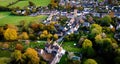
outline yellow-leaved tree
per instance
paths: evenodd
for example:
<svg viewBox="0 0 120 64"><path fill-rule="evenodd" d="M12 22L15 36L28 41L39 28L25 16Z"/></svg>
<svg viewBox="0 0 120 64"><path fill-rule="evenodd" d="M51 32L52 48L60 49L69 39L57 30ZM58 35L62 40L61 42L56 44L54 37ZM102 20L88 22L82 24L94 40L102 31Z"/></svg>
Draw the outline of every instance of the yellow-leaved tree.
<svg viewBox="0 0 120 64"><path fill-rule="evenodd" d="M15 60L15 62L20 62L18 63L22 62L22 55L21 51L17 50L16 50L12 53L11 58L13 60Z"/></svg>
<svg viewBox="0 0 120 64"><path fill-rule="evenodd" d="M53 36L56 41L58 39L58 35L56 34L53 35Z"/></svg>
<svg viewBox="0 0 120 64"><path fill-rule="evenodd" d="M92 43L89 39L85 39L82 45L83 48L92 47Z"/></svg>
<svg viewBox="0 0 120 64"><path fill-rule="evenodd" d="M32 49L33 48L28 48L24 54L23 53L24 57L24 58L29 59L28 62L28 64L39 64L40 59L39 58L36 50Z"/></svg>
<svg viewBox="0 0 120 64"><path fill-rule="evenodd" d="M19 35L19 39L24 39L25 40L29 39L29 37L27 33L28 32L21 32L23 33Z"/></svg>
<svg viewBox="0 0 120 64"><path fill-rule="evenodd" d="M13 40L17 40L17 31L15 29L9 28L7 29L6 29L4 33L4 37L5 39L10 41Z"/></svg>

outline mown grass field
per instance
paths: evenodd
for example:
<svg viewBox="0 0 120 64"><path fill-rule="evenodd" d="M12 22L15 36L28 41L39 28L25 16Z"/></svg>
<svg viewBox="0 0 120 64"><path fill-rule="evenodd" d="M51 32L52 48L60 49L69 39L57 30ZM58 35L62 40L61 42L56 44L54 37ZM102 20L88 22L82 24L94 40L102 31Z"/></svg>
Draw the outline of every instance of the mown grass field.
<svg viewBox="0 0 120 64"><path fill-rule="evenodd" d="M18 0L0 0L0 6L6 6L10 3L17 1Z"/></svg>
<svg viewBox="0 0 120 64"><path fill-rule="evenodd" d="M25 7L29 5L29 1L33 2L37 7L40 6L47 6L50 2L52 0L22 0L24 1L19 1L19 2L15 4L10 6L10 8L16 7L20 7L21 8Z"/></svg>
<svg viewBox="0 0 120 64"><path fill-rule="evenodd" d="M27 24L32 21L38 21L43 20L48 16L42 15L32 17L30 16L18 16L10 15L10 12L0 12L0 26L4 26L2 25L8 24L19 25L20 21L25 20Z"/></svg>

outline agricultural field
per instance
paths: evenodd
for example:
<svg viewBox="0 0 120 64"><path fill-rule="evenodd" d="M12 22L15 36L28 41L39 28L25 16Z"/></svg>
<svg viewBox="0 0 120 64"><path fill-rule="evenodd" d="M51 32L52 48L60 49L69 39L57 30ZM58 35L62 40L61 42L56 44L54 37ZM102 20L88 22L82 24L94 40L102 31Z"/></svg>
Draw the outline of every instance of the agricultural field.
<svg viewBox="0 0 120 64"><path fill-rule="evenodd" d="M28 23L27 24L32 21L36 21L43 20L48 16L43 15L35 16L36 17L28 16L18 16L10 15L10 12L0 12L0 26L2 26L6 24L10 24L17 25L21 22L20 21L24 20Z"/></svg>
<svg viewBox="0 0 120 64"><path fill-rule="evenodd" d="M16 2L18 0L0 0L0 6L6 6L13 2Z"/></svg>
<svg viewBox="0 0 120 64"><path fill-rule="evenodd" d="M19 1L19 2L15 4L10 6L9 8L18 7L22 8L29 5L29 1L33 2L37 7L40 6L47 6L50 2L50 0L22 0L24 1Z"/></svg>

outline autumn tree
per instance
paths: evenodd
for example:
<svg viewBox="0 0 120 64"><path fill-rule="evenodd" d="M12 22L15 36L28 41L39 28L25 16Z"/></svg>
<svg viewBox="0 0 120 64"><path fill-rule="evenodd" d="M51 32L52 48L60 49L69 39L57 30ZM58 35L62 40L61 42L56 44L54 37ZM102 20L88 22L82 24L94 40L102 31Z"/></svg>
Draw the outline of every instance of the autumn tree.
<svg viewBox="0 0 120 64"><path fill-rule="evenodd" d="M112 21L111 17L108 15L107 15L103 17L101 23L102 26L110 26L110 24Z"/></svg>
<svg viewBox="0 0 120 64"><path fill-rule="evenodd" d="M48 31L46 29L45 31L44 29L43 34L48 35Z"/></svg>
<svg viewBox="0 0 120 64"><path fill-rule="evenodd" d="M39 29L39 24L36 22L32 22L31 21L30 26L34 31L38 31Z"/></svg>
<svg viewBox="0 0 120 64"><path fill-rule="evenodd" d="M84 7L81 6L79 7L76 8L81 11L84 10Z"/></svg>
<svg viewBox="0 0 120 64"><path fill-rule="evenodd" d="M90 40L86 39L85 40L82 45L82 48L92 47L92 42Z"/></svg>
<svg viewBox="0 0 120 64"><path fill-rule="evenodd" d="M104 38L103 41L103 43L99 44L101 49L101 53L102 52L107 54L108 52L109 54L112 53L112 42L110 38Z"/></svg>
<svg viewBox="0 0 120 64"><path fill-rule="evenodd" d="M23 62L22 55L21 51L17 50L16 50L12 53L11 57L12 61L11 59L11 63L15 64L19 64L20 63L21 64Z"/></svg>
<svg viewBox="0 0 120 64"><path fill-rule="evenodd" d="M49 33L47 36L47 38L51 38L53 35Z"/></svg>
<svg viewBox="0 0 120 64"><path fill-rule="evenodd" d="M22 51L23 49L23 48L22 44L16 44L15 49L18 50Z"/></svg>
<svg viewBox="0 0 120 64"><path fill-rule="evenodd" d="M103 43L103 39L101 35L101 34L97 35L96 34L95 41L98 45L99 44Z"/></svg>
<svg viewBox="0 0 120 64"><path fill-rule="evenodd" d="M52 24L47 25L47 30L51 31L49 32L54 32L55 30L54 24L50 23Z"/></svg>
<svg viewBox="0 0 120 64"><path fill-rule="evenodd" d="M6 24L5 27L5 29L12 28L10 29L15 29L17 32L18 28L14 25L10 24Z"/></svg>
<svg viewBox="0 0 120 64"><path fill-rule="evenodd" d="M66 6L66 8L69 12L71 8L71 7L70 3L69 2Z"/></svg>
<svg viewBox="0 0 120 64"><path fill-rule="evenodd" d="M37 39L35 35L36 34L31 33L30 35L29 33L29 39L32 40L36 40Z"/></svg>
<svg viewBox="0 0 120 64"><path fill-rule="evenodd" d="M45 25L41 23L39 25L39 29L42 30L45 28Z"/></svg>
<svg viewBox="0 0 120 64"><path fill-rule="evenodd" d="M58 35L56 34L53 35L53 36L56 41L58 39Z"/></svg>
<svg viewBox="0 0 120 64"><path fill-rule="evenodd" d="M95 54L95 52L93 48L91 47L93 46L91 41L87 39L85 39L82 45L82 52L85 56L90 57L94 56Z"/></svg>
<svg viewBox="0 0 120 64"><path fill-rule="evenodd" d="M96 24L92 24L90 29L91 33L90 32L89 37L90 39L94 39L95 36L102 33L102 27L100 25Z"/></svg>
<svg viewBox="0 0 120 64"><path fill-rule="evenodd" d="M112 43L112 48L114 49L116 49L120 46L116 43Z"/></svg>
<svg viewBox="0 0 120 64"><path fill-rule="evenodd" d="M41 35L40 33L40 38L43 39L45 39L53 37L53 35L49 32L46 30L45 29L42 33Z"/></svg>
<svg viewBox="0 0 120 64"><path fill-rule="evenodd" d="M56 0L51 0L50 6L51 5L53 9L58 7L58 1Z"/></svg>
<svg viewBox="0 0 120 64"><path fill-rule="evenodd" d="M4 34L4 38L7 40L17 40L17 31L15 29L7 28L9 29L5 30Z"/></svg>
<svg viewBox="0 0 120 64"><path fill-rule="evenodd" d="M114 18L114 12L111 11L109 14L110 17L113 18Z"/></svg>
<svg viewBox="0 0 120 64"><path fill-rule="evenodd" d="M39 59L37 51L31 48L28 48L23 55L23 57L25 60L28 60L28 62L26 64L39 64L40 59ZM28 59L29 59L29 60Z"/></svg>
<svg viewBox="0 0 120 64"><path fill-rule="evenodd" d="M99 64L93 59L87 59L82 63L85 64Z"/></svg>
<svg viewBox="0 0 120 64"><path fill-rule="evenodd" d="M29 39L29 37L27 33L28 32L21 32L23 33L19 35L19 39L21 39L25 40Z"/></svg>

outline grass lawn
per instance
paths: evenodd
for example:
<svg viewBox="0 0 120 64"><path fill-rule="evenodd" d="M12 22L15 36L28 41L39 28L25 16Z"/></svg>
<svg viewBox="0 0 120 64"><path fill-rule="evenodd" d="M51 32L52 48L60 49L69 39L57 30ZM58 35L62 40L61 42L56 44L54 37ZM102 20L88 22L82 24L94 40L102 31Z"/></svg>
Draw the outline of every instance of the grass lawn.
<svg viewBox="0 0 120 64"><path fill-rule="evenodd" d="M68 61L67 54L66 54L64 55L63 55L59 63L57 64L70 64Z"/></svg>
<svg viewBox="0 0 120 64"><path fill-rule="evenodd" d="M22 8L29 5L29 1L33 2L33 4L34 2L37 7L40 6L47 6L50 2L52 0L23 0L25 1L20 1L17 3L11 6L10 7L10 8L14 7L18 7Z"/></svg>
<svg viewBox="0 0 120 64"><path fill-rule="evenodd" d="M0 0L0 6L7 6L9 3L17 1L18 0Z"/></svg>
<svg viewBox="0 0 120 64"><path fill-rule="evenodd" d="M27 24L32 21L36 21L43 20L48 16L42 15L33 17L29 16L18 16L10 15L10 12L0 12L0 26L2 26L6 24L12 24L17 25L21 22L19 21L25 20Z"/></svg>
<svg viewBox="0 0 120 64"><path fill-rule="evenodd" d="M76 48L78 47L74 46L74 42L63 42L62 46L66 51L73 52L80 52L80 48Z"/></svg>
<svg viewBox="0 0 120 64"><path fill-rule="evenodd" d="M30 42L29 46L27 46L23 43L25 49L29 47L32 48L39 48L43 49L45 46L46 41L42 41L38 42Z"/></svg>

